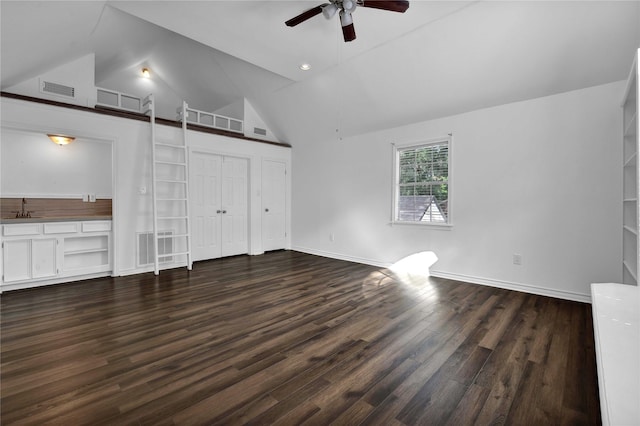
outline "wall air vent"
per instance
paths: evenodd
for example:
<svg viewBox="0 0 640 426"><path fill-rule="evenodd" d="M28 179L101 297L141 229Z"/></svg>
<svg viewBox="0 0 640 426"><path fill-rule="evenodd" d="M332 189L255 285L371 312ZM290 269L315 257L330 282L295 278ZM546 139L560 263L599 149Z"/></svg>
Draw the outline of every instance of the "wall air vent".
<svg viewBox="0 0 640 426"><path fill-rule="evenodd" d="M254 128L254 134L260 135L262 136L266 136L267 134L267 133L266 129L255 127Z"/></svg>
<svg viewBox="0 0 640 426"><path fill-rule="evenodd" d="M43 93L54 94L52 95L62 96L70 98L75 98L75 88L73 87L60 84L52 82L41 80L40 83L40 91Z"/></svg>
<svg viewBox="0 0 640 426"><path fill-rule="evenodd" d="M144 266L154 264L154 255L153 232L137 233L137 254L138 266ZM158 251L160 255L159 263L165 263L172 262L174 257L169 254L173 251L173 231L158 231Z"/></svg>

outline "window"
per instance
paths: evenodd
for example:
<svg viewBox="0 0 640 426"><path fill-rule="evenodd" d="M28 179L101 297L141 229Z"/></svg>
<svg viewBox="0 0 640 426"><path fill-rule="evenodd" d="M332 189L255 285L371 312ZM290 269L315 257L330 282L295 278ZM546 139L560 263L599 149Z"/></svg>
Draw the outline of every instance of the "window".
<svg viewBox="0 0 640 426"><path fill-rule="evenodd" d="M393 223L410 223L440 225L451 225L450 196L450 156L451 136L410 145L394 146L394 200Z"/></svg>

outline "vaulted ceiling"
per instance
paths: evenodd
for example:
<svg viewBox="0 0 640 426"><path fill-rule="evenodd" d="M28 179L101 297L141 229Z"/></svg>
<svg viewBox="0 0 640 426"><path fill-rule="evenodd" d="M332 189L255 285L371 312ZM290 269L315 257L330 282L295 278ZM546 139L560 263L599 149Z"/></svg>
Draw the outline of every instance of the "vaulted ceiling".
<svg viewBox="0 0 640 426"><path fill-rule="evenodd" d="M295 27L285 27L284 21L322 2L318 1L4 1L0 2L1 26L1 90L89 53L96 53L96 86L144 96L151 91L170 112L184 99L194 108L213 111L247 97L280 139L292 143L302 138L322 139L338 132L348 136L476 109L573 90L625 79L640 40L640 1L412 1L409 10L403 14L359 7L354 14L357 40L344 44L337 18L327 21L320 15ZM143 65L153 70L152 82L142 87L138 75ZM301 71L300 63L311 63L311 71Z"/></svg>

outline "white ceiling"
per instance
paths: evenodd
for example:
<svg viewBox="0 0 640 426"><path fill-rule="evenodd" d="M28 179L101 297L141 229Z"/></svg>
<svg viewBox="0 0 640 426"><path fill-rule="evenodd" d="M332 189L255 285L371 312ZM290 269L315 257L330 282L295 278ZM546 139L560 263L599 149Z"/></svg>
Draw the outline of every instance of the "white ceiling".
<svg viewBox="0 0 640 426"><path fill-rule="evenodd" d="M316 5L321 1L37 1L1 1L0 6L1 20L1 90L93 51L96 55L96 85L133 94L146 94L136 78L142 65L152 69L155 98L167 104L166 111L173 111L183 98L194 108L213 111L244 97L249 99L280 139L293 143L307 132L327 136L338 129L344 135L357 134L485 107L562 92L625 79L640 38L640 1L411 1L409 10L403 14L359 7L354 16L357 40L344 44L337 18L327 21L320 15L293 28L285 27L284 21ZM300 71L299 63L310 62L312 71Z"/></svg>

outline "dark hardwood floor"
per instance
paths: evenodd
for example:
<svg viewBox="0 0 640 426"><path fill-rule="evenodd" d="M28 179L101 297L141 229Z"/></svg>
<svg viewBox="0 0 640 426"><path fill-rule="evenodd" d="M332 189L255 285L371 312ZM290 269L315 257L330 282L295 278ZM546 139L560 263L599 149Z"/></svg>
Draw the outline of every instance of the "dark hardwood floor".
<svg viewBox="0 0 640 426"><path fill-rule="evenodd" d="M120 278L106 278L6 293L1 296L1 424L123 425L224 424L467 425L509 424L516 425L600 424L600 417L590 305L435 278L403 282L384 269L282 250L255 257L243 256L196 263L193 270L179 269Z"/></svg>

